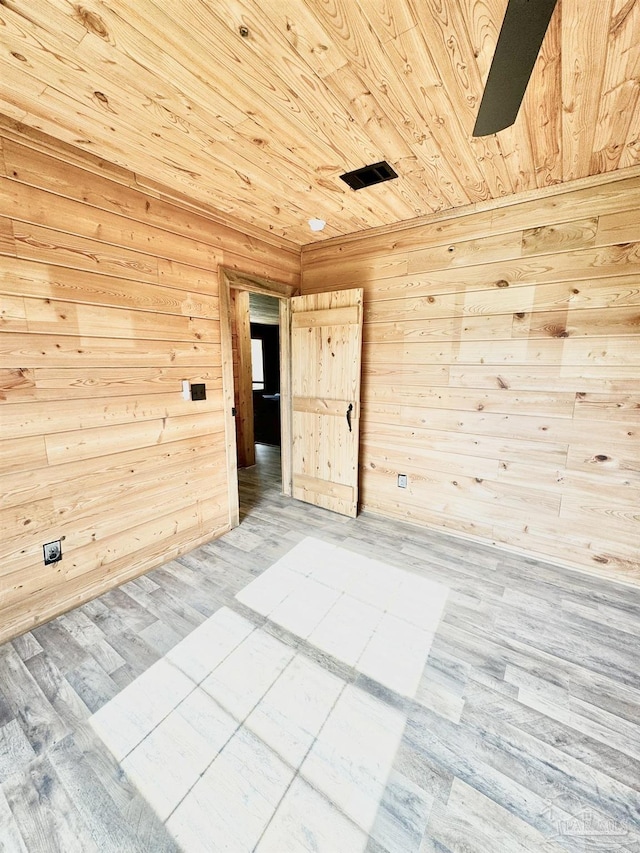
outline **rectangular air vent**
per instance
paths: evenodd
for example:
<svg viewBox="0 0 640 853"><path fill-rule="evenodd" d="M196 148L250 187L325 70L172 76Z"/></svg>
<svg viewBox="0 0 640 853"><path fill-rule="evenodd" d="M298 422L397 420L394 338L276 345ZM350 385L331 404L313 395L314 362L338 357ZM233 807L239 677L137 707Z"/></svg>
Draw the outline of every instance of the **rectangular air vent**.
<svg viewBox="0 0 640 853"><path fill-rule="evenodd" d="M393 169L385 160L381 162L363 167L344 174L339 177L353 190L357 190L399 177Z"/></svg>

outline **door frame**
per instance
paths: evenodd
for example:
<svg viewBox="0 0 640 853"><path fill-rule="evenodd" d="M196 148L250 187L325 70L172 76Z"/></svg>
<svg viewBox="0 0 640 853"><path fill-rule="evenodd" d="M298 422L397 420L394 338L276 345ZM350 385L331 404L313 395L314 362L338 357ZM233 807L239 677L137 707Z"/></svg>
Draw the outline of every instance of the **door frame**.
<svg viewBox="0 0 640 853"><path fill-rule="evenodd" d="M282 494L290 497L292 493L292 410L291 387L291 317L290 298L300 291L294 286L221 266L218 271L222 370L226 460L229 502L229 523L231 528L239 526L239 506L236 428L233 410L235 403L235 393L233 369L232 333L230 307L230 293L232 289L257 293L277 298L279 302L280 352L280 393Z"/></svg>

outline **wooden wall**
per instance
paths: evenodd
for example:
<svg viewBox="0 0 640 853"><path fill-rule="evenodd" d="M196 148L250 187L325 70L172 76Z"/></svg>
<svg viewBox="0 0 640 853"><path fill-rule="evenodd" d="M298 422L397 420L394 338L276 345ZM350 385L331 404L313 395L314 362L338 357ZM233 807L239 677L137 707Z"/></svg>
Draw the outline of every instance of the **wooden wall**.
<svg viewBox="0 0 640 853"><path fill-rule="evenodd" d="M249 293L250 305L250 319L252 323L275 326L279 325L280 320L279 313L279 301L276 297L272 297L257 293Z"/></svg>
<svg viewBox="0 0 640 853"><path fill-rule="evenodd" d="M237 463L239 468L249 467L255 464L254 418L250 320L250 295L248 291L230 289L230 306L233 360L234 389Z"/></svg>
<svg viewBox="0 0 640 853"><path fill-rule="evenodd" d="M364 509L487 540L602 573L640 582L640 180L637 169L630 177L510 204L432 220L413 227L379 229L361 237L332 239L303 249L303 293L362 285L365 291L361 443L361 502ZM396 486L397 473L408 473L409 487L403 491Z"/></svg>
<svg viewBox="0 0 640 853"><path fill-rule="evenodd" d="M162 193L137 189L135 176L87 156L71 158L68 150L51 148L40 137L25 138L4 126L0 127L0 473L2 481L0 500L0 642L223 532L229 523L222 398L218 279L219 264L297 285L299 278L299 251L271 239L262 240L162 198ZM183 401L181 380L206 382L207 401ZM42 544L63 537L63 561L44 568Z"/></svg>

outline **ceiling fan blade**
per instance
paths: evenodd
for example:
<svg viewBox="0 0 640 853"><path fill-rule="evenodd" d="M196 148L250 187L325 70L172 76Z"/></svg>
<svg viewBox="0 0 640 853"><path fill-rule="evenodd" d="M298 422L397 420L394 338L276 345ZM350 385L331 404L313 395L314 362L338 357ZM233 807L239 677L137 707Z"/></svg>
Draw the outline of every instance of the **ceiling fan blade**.
<svg viewBox="0 0 640 853"><path fill-rule="evenodd" d="M557 0L509 0L473 132L474 137L484 136L498 132L515 122L529 80Z"/></svg>

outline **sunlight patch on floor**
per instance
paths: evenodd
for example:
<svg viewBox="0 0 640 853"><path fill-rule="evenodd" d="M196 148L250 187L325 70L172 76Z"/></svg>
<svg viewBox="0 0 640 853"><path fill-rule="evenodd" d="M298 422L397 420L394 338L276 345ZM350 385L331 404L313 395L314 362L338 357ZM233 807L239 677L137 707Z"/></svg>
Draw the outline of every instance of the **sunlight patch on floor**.
<svg viewBox="0 0 640 853"><path fill-rule="evenodd" d="M447 587L414 574L308 536L236 596L240 602L336 658L402 695L411 697L415 695L447 597Z"/></svg>
<svg viewBox="0 0 640 853"><path fill-rule="evenodd" d="M330 672L306 654L287 645L228 608L222 608L90 718L93 727L183 850L192 853L214 849L262 853L363 851L373 827L406 722L404 713ZM405 572L309 537L237 595L238 600L351 666L404 695L414 695L446 598L446 589Z"/></svg>

